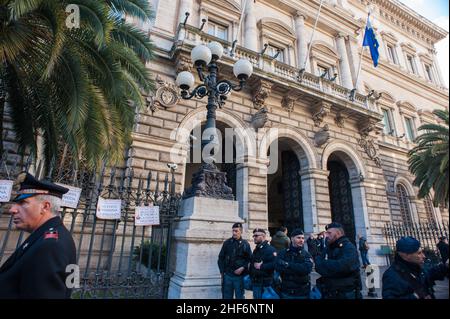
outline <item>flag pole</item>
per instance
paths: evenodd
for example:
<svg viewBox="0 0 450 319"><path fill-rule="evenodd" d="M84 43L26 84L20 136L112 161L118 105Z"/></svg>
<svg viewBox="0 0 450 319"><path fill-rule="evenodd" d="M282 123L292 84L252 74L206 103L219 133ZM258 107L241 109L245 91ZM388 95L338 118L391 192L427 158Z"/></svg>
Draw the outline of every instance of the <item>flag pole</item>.
<svg viewBox="0 0 450 319"><path fill-rule="evenodd" d="M309 43L307 52L303 67L300 69L299 80L301 82L303 78L303 75L306 69L307 61L308 61L312 45L312 43L315 33L317 27L318 21L320 15L324 0L321 0L319 6L318 12L316 17L314 26L313 30L311 34L310 42Z"/></svg>
<svg viewBox="0 0 450 319"><path fill-rule="evenodd" d="M352 91L352 93L350 97L351 101L355 99L356 90L358 89L359 76L361 75L362 63L362 62L364 58L364 39L366 35L366 30L364 27L363 40L363 44L361 50L361 58L359 61L358 72L356 76L355 86ZM370 17L370 10L368 16L367 14L366 26L369 21Z"/></svg>
<svg viewBox="0 0 450 319"><path fill-rule="evenodd" d="M248 0L245 0L243 5L241 14L239 23L237 32L236 33L236 39L233 40L232 44L231 53L230 51L230 56L233 57L234 55L235 48L238 41L239 35L241 28L244 15L247 5Z"/></svg>

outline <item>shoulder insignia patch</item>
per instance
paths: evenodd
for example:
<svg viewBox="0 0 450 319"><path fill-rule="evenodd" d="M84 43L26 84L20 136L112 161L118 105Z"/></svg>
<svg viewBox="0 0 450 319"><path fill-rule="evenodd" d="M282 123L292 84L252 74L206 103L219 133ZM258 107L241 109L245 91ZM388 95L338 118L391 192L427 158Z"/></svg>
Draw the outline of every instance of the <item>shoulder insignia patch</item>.
<svg viewBox="0 0 450 319"><path fill-rule="evenodd" d="M44 237L45 241L47 239L59 239L59 235L57 230L55 230L52 228L49 229L49 230L45 232Z"/></svg>

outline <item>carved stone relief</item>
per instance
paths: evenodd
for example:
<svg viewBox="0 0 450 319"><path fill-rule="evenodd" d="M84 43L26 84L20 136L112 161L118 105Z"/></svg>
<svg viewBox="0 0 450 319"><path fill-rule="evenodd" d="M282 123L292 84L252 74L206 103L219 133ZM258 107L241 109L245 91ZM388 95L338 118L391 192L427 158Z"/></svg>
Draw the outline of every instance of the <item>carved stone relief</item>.
<svg viewBox="0 0 450 319"><path fill-rule="evenodd" d="M162 108L169 108L175 106L179 101L180 97L177 89L175 84L169 83L164 81L158 74L156 78L157 88L153 94L152 92L148 93L144 93L144 97L146 102L147 109L153 113Z"/></svg>
<svg viewBox="0 0 450 319"><path fill-rule="evenodd" d="M324 101L320 101L313 107L312 118L316 127L320 127L324 120L326 116L330 113L331 109L331 103L326 102Z"/></svg>
<svg viewBox="0 0 450 319"><path fill-rule="evenodd" d="M272 84L272 83L267 81L261 80L259 80L257 84L254 86L253 93L253 104L255 108L259 110L260 109L264 107L265 107L265 101L269 96L271 92Z"/></svg>

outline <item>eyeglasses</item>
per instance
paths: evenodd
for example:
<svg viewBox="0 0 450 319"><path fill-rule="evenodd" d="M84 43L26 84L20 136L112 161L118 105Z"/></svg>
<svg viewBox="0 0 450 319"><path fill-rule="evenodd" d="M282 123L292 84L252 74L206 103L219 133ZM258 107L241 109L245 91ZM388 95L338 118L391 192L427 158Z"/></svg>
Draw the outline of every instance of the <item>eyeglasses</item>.
<svg viewBox="0 0 450 319"><path fill-rule="evenodd" d="M252 236L255 238L256 237L262 236L262 234L258 234L257 236L256 234Z"/></svg>

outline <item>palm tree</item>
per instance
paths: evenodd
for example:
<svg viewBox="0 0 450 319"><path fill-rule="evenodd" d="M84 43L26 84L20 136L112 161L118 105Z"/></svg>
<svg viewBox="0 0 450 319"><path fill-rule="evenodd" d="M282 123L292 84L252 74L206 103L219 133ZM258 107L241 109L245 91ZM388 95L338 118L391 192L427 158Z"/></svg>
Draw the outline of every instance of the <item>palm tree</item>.
<svg viewBox="0 0 450 319"><path fill-rule="evenodd" d="M37 156L37 136L42 137L46 166L54 164L57 159L58 149L61 142L66 145L74 158L84 158L91 167L102 161L113 162L121 159L124 150L129 142L135 114L135 107L143 107L144 103L141 90L151 90L154 86L145 64L152 58L152 44L145 33L126 21L125 16L144 22L152 17L148 2L144 0L0 0L0 115L7 101L20 151L29 149L33 157ZM67 14L64 9L70 4L76 4L80 10L80 28L67 28L66 23Z"/></svg>
<svg viewBox="0 0 450 319"><path fill-rule="evenodd" d="M409 169L416 177L414 181L414 185L419 187L419 197L422 198L428 195L431 189L435 190L433 202L434 206L443 205L448 208L449 198L449 110L436 110L432 112L444 123L442 124L426 124L421 126L418 131L426 131L416 139L417 146L410 151L408 161Z"/></svg>

